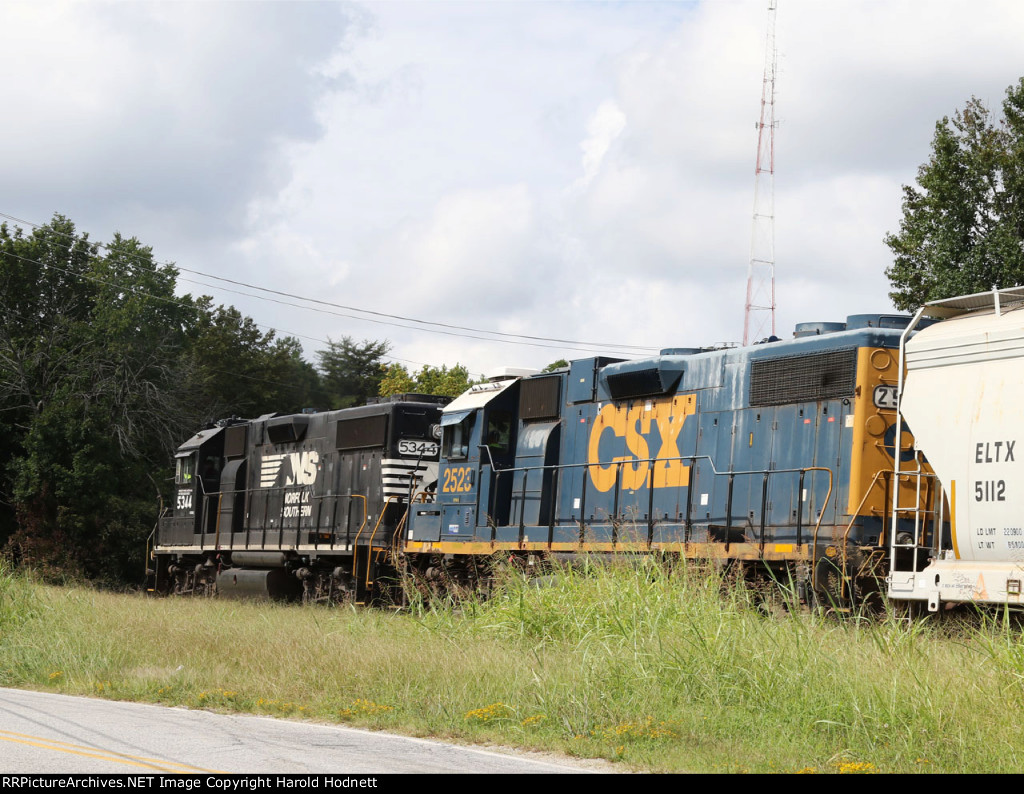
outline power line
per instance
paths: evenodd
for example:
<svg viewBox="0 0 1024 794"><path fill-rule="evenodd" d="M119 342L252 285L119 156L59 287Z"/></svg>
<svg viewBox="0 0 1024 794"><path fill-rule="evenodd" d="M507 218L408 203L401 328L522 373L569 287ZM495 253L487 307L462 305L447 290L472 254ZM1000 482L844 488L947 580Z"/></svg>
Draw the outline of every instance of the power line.
<svg viewBox="0 0 1024 794"><path fill-rule="evenodd" d="M497 339L470 334L431 328L419 328L394 322L358 317L340 312L295 303L279 299L253 295L249 293L224 287L216 287L193 279L181 278L181 281L248 297L252 297L269 302L313 312L423 332L496 343L520 345L559 350L573 350L583 352L621 352L631 354L637 352L613 347L590 346L586 343L578 343L585 346L576 346L572 344L543 344L539 342L530 342L513 339ZM485 331L480 333L493 333Z"/></svg>
<svg viewBox="0 0 1024 794"><path fill-rule="evenodd" d="M423 329L411 329L432 333L480 340L495 343L521 345L560 350L575 350L583 352L594 352L587 348L577 347L572 347L565 345L548 345L534 342L500 339L492 339L453 332L425 328ZM52 263L44 262L8 252L6 255L44 267L50 267L73 277L87 278L107 285L123 289L124 285L117 284L86 274L76 274ZM305 310L345 317L349 316L340 313L314 307L303 306L289 302L271 298L260 298L260 299ZM161 296L132 288L133 294L143 294L155 299L169 302L184 306L188 305L182 301ZM296 334L296 336L320 342L329 346L331 341ZM224 291L245 296L256 297L240 291L217 287ZM206 287L211 286L191 279L183 278L179 280ZM386 357L424 366L430 366L419 362L388 356ZM264 327L279 333L279 329L272 326L256 323L260 327ZM142 268L155 273L155 268ZM368 319L369 322L383 322ZM60 232L60 236L69 237ZM167 268L175 265L166 264ZM598 352L615 352L606 350ZM397 326L411 328L406 326Z"/></svg>
<svg viewBox="0 0 1024 794"><path fill-rule="evenodd" d="M620 352L632 355L656 351L656 347L610 343L597 343L548 337L509 333L431 321L355 307L277 290L241 281L218 276L167 262L156 262L155 264L241 287L317 305L388 319L375 319L302 305L182 278L186 282L296 308L315 311L345 318L402 328L484 341L526 345L545 348L575 350L587 352ZM0 211L1 217L39 229L44 226ZM144 269L155 270L139 256L128 254L129 258L135 259ZM96 242L97 247L109 250L109 244ZM52 229L53 234L66 237L74 237ZM559 343L554 345L537 344L541 342ZM484 338L473 334L489 334ZM416 325L405 325L401 323L415 323ZM451 329L446 331L436 329Z"/></svg>
<svg viewBox="0 0 1024 794"><path fill-rule="evenodd" d="M82 273L77 273L53 263L47 263L10 252L4 252L3 255L43 267L49 267L72 277L91 281L118 289L128 291L135 295L187 308L195 308L191 303L175 298L170 298L152 293L132 285L119 284L92 274ZM281 338L285 335L292 337L297 337L321 343L329 346L331 341L295 333L289 331L253 321L256 326L273 332ZM423 363L384 354L382 358L423 366L431 366ZM25 320L29 319L19 312L13 310L13 313ZM273 381L264 381L268 383L276 383Z"/></svg>

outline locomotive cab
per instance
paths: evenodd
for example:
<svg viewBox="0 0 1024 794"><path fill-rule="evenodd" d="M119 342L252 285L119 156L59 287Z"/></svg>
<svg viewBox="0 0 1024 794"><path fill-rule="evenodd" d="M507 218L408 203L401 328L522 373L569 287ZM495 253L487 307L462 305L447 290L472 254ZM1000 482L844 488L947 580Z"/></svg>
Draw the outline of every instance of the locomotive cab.
<svg viewBox="0 0 1024 794"><path fill-rule="evenodd" d="M225 427L213 427L199 432L180 447L175 457L174 494L171 506L160 519L161 538L176 545L191 544L194 535L215 531L216 511L210 508L211 501L215 504L220 489L220 474L224 467Z"/></svg>
<svg viewBox="0 0 1024 794"><path fill-rule="evenodd" d="M499 476L515 464L517 429L516 407L519 393L518 373L505 371L499 379L472 387L446 407L441 419L442 441L437 486L437 503L432 505L414 505L407 540L434 542L467 542L491 538L487 528L508 524L512 478Z"/></svg>

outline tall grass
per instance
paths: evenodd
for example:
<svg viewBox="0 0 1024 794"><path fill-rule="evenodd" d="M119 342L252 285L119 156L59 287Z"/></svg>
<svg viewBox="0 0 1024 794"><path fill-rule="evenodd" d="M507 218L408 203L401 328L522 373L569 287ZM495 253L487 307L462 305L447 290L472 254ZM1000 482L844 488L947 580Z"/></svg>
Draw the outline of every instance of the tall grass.
<svg viewBox="0 0 1024 794"><path fill-rule="evenodd" d="M839 619L783 608L766 610L759 594L712 568L690 565L664 566L646 557L613 566L586 564L536 582L509 571L488 600L466 599L448 606L422 604L403 613L335 608L308 608L211 600L156 600L69 588L50 588L0 571L0 684L121 698L330 720L428 735L497 742L623 761L629 766L663 771L1002 772L1019 770L1018 708L1024 695L1024 647L1018 627L998 617L978 618L964 625L900 619Z"/></svg>

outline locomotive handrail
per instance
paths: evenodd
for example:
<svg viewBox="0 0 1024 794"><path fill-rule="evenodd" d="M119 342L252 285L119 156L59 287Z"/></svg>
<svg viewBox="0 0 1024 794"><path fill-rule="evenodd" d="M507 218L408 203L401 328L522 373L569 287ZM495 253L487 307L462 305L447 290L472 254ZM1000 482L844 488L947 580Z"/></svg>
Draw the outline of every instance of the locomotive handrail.
<svg viewBox="0 0 1024 794"><path fill-rule="evenodd" d="M426 504L431 495L427 490L422 490L412 494L409 500L408 505L401 519L397 522L395 532L393 533L391 547L392 553L396 558L400 552L400 547L401 534L408 522L409 508L414 503Z"/></svg>
<svg viewBox="0 0 1024 794"><path fill-rule="evenodd" d="M214 533L214 546L219 548L220 538L220 522L224 498L242 495L247 497L254 493L264 493L283 492L294 490L294 486L279 486L273 488L257 489L247 488L231 489L209 494L203 493L204 497L217 497L218 502L216 511L217 521ZM367 515L367 497L362 494L311 494L310 503L317 503L317 520L314 528L319 529L323 502L328 499L333 500L336 510L338 500L342 498L360 500L362 507L360 525L355 534L357 539L368 524ZM245 530L246 544L249 545L251 531L261 531L265 542L265 535L268 530L266 515L270 499L264 499L264 520L253 526L247 526ZM205 520L206 498L201 501L200 516ZM304 490L310 491L309 486L303 486ZM205 529L205 521L200 523ZM301 525L294 528L301 529ZM261 541L261 546L266 543ZM285 529L282 525L279 529Z"/></svg>
<svg viewBox="0 0 1024 794"><path fill-rule="evenodd" d="M713 460L709 455L693 455L689 456L657 457L645 459L631 459L625 462L633 465L640 463L653 463L689 460L687 461L707 460L711 466L713 474L718 475L732 474L737 475L752 475L768 473L795 473L814 470L831 471L828 467L810 467L779 469L765 469L730 471L719 471L715 468ZM563 464L547 464L535 466L494 469L495 473L509 473L538 470L554 470L600 466L621 466L624 462L619 461L603 462L594 462Z"/></svg>
<svg viewBox="0 0 1024 794"><path fill-rule="evenodd" d="M378 530L389 505L391 504L393 500L400 499L400 497L395 497L394 495L387 497L379 515L378 519L370 536L368 546L372 547L373 542L377 531Z"/></svg>
<svg viewBox="0 0 1024 794"><path fill-rule="evenodd" d="M846 577L845 573L848 562L848 539L853 527L854 523L861 514L861 510L872 490L876 485L882 475L894 473L892 470L884 469L876 472L869 486L865 489L861 500L856 509L852 512L850 521L844 532L841 556L842 568L840 598L845 596ZM817 565L812 570L812 589L817 589ZM883 534L885 530L885 521L882 521Z"/></svg>
<svg viewBox="0 0 1024 794"><path fill-rule="evenodd" d="M370 569L372 561L373 548L373 542L377 531L387 511L388 506L398 497L393 496L389 496L385 501L369 539L367 546L368 555L367 560L365 584L369 590L370 584ZM353 567L354 573L357 569L358 547L358 533L353 550Z"/></svg>
<svg viewBox="0 0 1024 794"><path fill-rule="evenodd" d="M221 492L218 497L217 508L217 512L215 526L214 549L219 551L220 547L220 528L221 514L223 502L223 492Z"/></svg>
<svg viewBox="0 0 1024 794"><path fill-rule="evenodd" d="M824 515L824 509L819 509L819 515L812 536L812 548L811 552L812 568L812 589L815 585L814 574L814 570L816 567L818 536L822 519ZM832 470L824 467L812 467L807 470L821 470L828 471L829 475L829 487L823 504L827 507L832 494L834 477Z"/></svg>
<svg viewBox="0 0 1024 794"><path fill-rule="evenodd" d="M200 548L203 548L207 528L208 502L211 495L206 491L204 479L201 476L196 478L198 482L200 498L199 497L198 520L200 544ZM217 532L219 532L219 521L220 515L218 502L218 509L216 515L214 549L218 548L217 541Z"/></svg>
<svg viewBox="0 0 1024 794"><path fill-rule="evenodd" d="M417 458L412 471L409 474L408 501L411 505L416 484L417 476L420 469L420 465L423 459L426 450L421 450Z"/></svg>
<svg viewBox="0 0 1024 794"><path fill-rule="evenodd" d="M649 505L653 500L653 489L649 487L653 473L653 465L659 462L688 461L693 465L698 461L707 461L713 476L726 476L730 477L727 511L727 529L732 525L731 503L732 484L735 477L761 475L766 479L762 487L760 547L763 552L765 540L765 511L767 503L767 481L770 476L778 474L801 474L801 489L804 475L810 471L828 472L828 488L812 534L812 558L817 552L817 538L824 515L824 507L828 505L834 489L834 472L829 467L806 467L779 469L765 469L730 471L718 471L710 455L690 455L629 460L629 464L634 466L645 463L649 465L648 477ZM490 469L495 475L495 487L490 489L488 509L488 517L493 516L498 480L504 474L523 473L523 485L519 491L520 543L524 537L526 488L527 473L532 472L559 472L580 468L588 470L594 466L614 466L616 470L613 516L618 516L619 471L624 462L613 461L608 463L594 462L514 467L502 469ZM687 509L685 523L685 542L689 542L692 520L692 489L688 484ZM581 543L583 539L587 483L586 477L583 483L580 506ZM801 535L803 512L803 504L801 500L797 520L798 545L802 545ZM652 542L653 524L653 509L648 509L648 544ZM555 507L553 498L549 510L549 529L553 529L555 521ZM490 538L493 542L495 530L492 525ZM613 529L613 544L618 542ZM727 532L726 546L730 540ZM481 459L481 466L486 465Z"/></svg>
<svg viewBox="0 0 1024 794"><path fill-rule="evenodd" d="M149 563L152 559L153 539L159 525L159 517L158 521L153 528L147 537L146 544L146 551L144 561L144 581L148 580L149 572Z"/></svg>
<svg viewBox="0 0 1024 794"><path fill-rule="evenodd" d="M351 498L357 498L362 500L362 505L363 509L362 514L362 518L359 529L357 531L353 545L355 546L362 531L366 526L368 522L367 519L367 497L362 494L340 494L337 496L347 496Z"/></svg>
<svg viewBox="0 0 1024 794"><path fill-rule="evenodd" d="M392 535L390 548L392 556L397 559L400 552L399 542L401 534L408 519L409 511L408 507L396 524L395 529Z"/></svg>

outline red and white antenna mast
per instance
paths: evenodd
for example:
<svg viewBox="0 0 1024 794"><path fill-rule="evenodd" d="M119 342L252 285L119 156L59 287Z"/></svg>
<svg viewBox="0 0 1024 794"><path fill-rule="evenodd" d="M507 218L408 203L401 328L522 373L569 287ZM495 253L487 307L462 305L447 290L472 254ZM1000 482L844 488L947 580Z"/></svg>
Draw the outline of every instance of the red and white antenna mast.
<svg viewBox="0 0 1024 794"><path fill-rule="evenodd" d="M768 334L775 335L775 305L774 193L775 80L777 60L775 41L776 0L769 0L769 17L766 45L760 120L758 124L758 144L756 165L752 236L745 309L743 344L747 345L762 338Z"/></svg>

